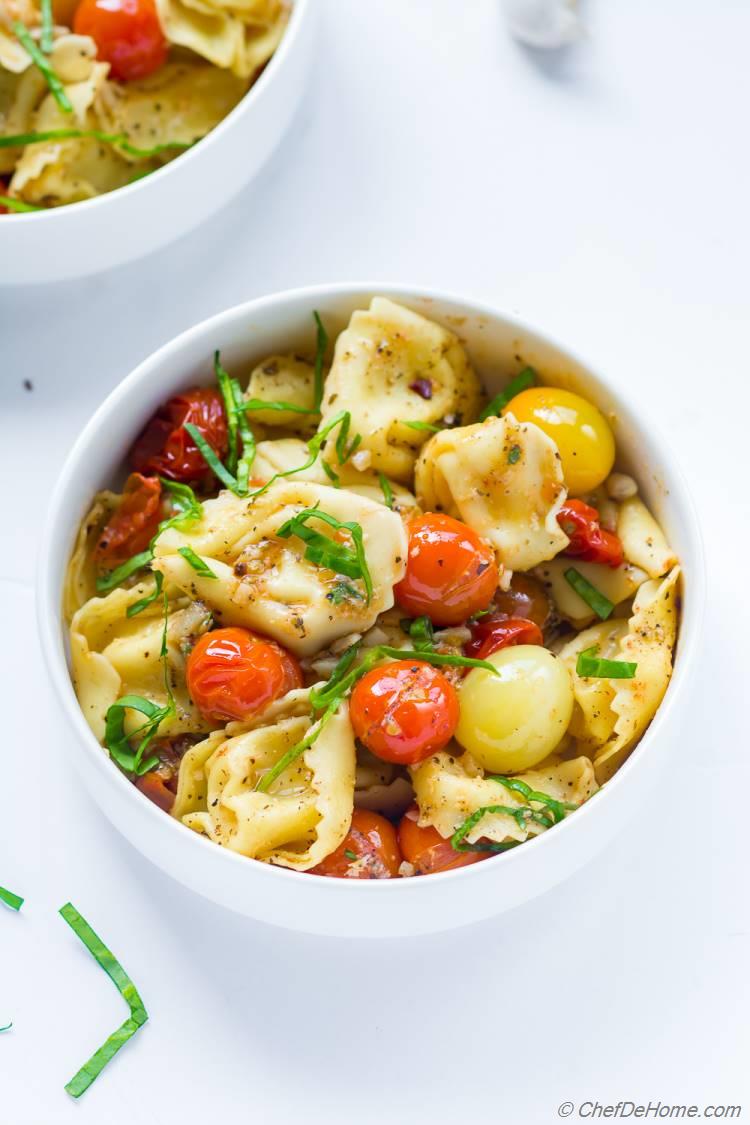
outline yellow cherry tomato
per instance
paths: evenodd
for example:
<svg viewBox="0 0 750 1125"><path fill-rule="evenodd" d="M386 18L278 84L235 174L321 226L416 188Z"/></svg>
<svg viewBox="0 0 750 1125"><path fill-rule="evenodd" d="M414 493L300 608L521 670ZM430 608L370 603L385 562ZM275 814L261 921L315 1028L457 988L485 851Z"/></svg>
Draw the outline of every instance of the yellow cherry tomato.
<svg viewBox="0 0 750 1125"><path fill-rule="evenodd" d="M504 407L502 413L511 413L521 422L532 422L544 431L556 444L560 453L565 484L572 495L582 495L596 488L605 481L613 466L615 457L615 441L610 425L602 414L594 405L575 393L554 387L533 387L519 393Z"/></svg>
<svg viewBox="0 0 750 1125"><path fill-rule="evenodd" d="M516 773L535 766L556 748L565 734L572 715L574 698L570 674L565 664L548 650L538 645L518 645L497 651L487 658L498 670L499 676L481 668L473 669L466 677L459 692L460 716L455 737L485 770L500 773Z"/></svg>

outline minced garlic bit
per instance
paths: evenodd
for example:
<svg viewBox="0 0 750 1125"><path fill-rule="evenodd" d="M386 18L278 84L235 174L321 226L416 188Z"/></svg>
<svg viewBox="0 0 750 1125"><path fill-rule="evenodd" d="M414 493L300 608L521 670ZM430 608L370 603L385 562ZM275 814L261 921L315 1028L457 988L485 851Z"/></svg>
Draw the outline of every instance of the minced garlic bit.
<svg viewBox="0 0 750 1125"><path fill-rule="evenodd" d="M630 476L624 473L612 472L608 478L605 485L607 493L612 499L621 502L638 494L638 486L635 480Z"/></svg>

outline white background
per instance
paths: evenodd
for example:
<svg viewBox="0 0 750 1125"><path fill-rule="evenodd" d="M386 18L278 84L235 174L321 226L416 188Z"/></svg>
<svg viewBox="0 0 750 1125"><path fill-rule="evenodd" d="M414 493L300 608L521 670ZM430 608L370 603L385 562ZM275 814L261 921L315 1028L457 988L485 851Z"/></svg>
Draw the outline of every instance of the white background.
<svg viewBox="0 0 750 1125"><path fill-rule="evenodd" d="M508 38L495 0L321 0L321 40L309 96L293 130L254 185L182 243L125 269L76 284L11 291L0 286L3 662L1 883L27 896L22 914L0 916L0 1021L15 1024L0 1040L0 1121L8 1125L247 1121L256 1123L554 1122L562 1100L739 1103L750 1116L748 1068L748 748L740 706L748 692L748 395L750 7L742 0L589 0L587 41L555 57L530 54ZM554 893L495 921L428 939L367 944L306 937L253 924L210 905L168 880L115 834L66 766L71 744L41 670L33 617L33 562L49 489L70 444L96 405L149 351L198 320L251 296L312 282L371 278L442 287L491 301L548 329L622 383L668 434L691 481L706 536L712 594L690 719L667 776L612 847ZM125 1016L118 994L55 913L71 898L120 957L141 990L152 1019L76 1105L62 1085Z"/></svg>

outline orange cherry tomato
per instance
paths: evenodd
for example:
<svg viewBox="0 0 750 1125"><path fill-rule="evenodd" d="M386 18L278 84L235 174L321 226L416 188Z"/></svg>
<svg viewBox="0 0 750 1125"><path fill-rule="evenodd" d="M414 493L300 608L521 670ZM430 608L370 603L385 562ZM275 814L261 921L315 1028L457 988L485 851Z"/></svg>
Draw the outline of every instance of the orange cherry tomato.
<svg viewBox="0 0 750 1125"><path fill-rule="evenodd" d="M214 630L204 635L197 641L188 658L186 672L187 684L190 696L204 717L210 721L244 720L259 712L275 699L302 685L302 673L295 658L276 643L243 628L228 627Z"/></svg>
<svg viewBox="0 0 750 1125"><path fill-rule="evenodd" d="M134 555L144 551L155 534L162 517L161 506L161 483L157 477L145 477L138 473L132 473L126 481L120 504L102 531L93 553L94 561L101 566L113 568Z"/></svg>
<svg viewBox="0 0 750 1125"><path fill-rule="evenodd" d="M184 428L185 423L193 424L221 460L228 449L226 416L221 395L211 388L198 388L175 396L160 408L148 423L136 441L131 454L132 463L137 472L157 474L182 483L211 484L213 474L192 438Z"/></svg>
<svg viewBox="0 0 750 1125"><path fill-rule="evenodd" d="M520 618L535 622L542 630L549 617L551 608L549 598L542 584L537 580L521 572L514 572L509 589L505 591L497 590L493 599L497 617Z"/></svg>
<svg viewBox="0 0 750 1125"><path fill-rule="evenodd" d="M166 62L168 45L159 21L154 0L80 0L73 19L73 28L76 34L90 36L96 43L98 59L110 63L110 78L127 81L146 78Z"/></svg>
<svg viewBox="0 0 750 1125"><path fill-rule="evenodd" d="M417 659L397 661L371 670L356 683L350 699L350 716L355 733L365 747L382 760L404 765L413 765L442 748L449 742L457 726L459 715L459 705L456 691L444 675L432 666Z"/></svg>
<svg viewBox="0 0 750 1125"><path fill-rule="evenodd" d="M417 518L410 523L406 574L393 590L398 604L411 616L427 615L437 626L457 625L488 605L498 584L498 570L493 550L467 525L445 514L431 513Z"/></svg>
<svg viewBox="0 0 750 1125"><path fill-rule="evenodd" d="M571 541L562 553L567 556L579 558L584 561L605 564L614 568L620 566L624 559L622 543L618 536L600 526L598 510L577 499L568 499L557 514L558 523Z"/></svg>
<svg viewBox="0 0 750 1125"><path fill-rule="evenodd" d="M543 635L538 625L534 621L517 618L508 618L498 615L491 615L476 622L471 625L472 639L464 645L465 656L483 660L493 653L511 645L543 645Z"/></svg>
<svg viewBox="0 0 750 1125"><path fill-rule="evenodd" d="M349 832L338 848L313 869L309 873L330 877L374 879L398 877L401 857L396 831L392 824L384 817L368 810L355 808Z"/></svg>
<svg viewBox="0 0 750 1125"><path fill-rule="evenodd" d="M489 857L488 853L456 851L452 846L450 840L445 838L432 826L422 827L418 825L419 809L414 803L404 814L398 826L398 841L404 859L413 866L417 875L449 870L469 865Z"/></svg>

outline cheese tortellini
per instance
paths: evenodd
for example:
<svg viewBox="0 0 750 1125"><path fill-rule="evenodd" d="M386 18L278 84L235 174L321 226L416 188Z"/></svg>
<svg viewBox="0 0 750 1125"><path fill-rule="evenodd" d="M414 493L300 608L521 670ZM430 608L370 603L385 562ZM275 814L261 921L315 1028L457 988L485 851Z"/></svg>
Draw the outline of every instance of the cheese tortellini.
<svg viewBox="0 0 750 1125"><path fill-rule="evenodd" d="M557 440L506 402L501 417L487 416L498 387L481 387L464 347L450 329L390 300L376 297L337 337L330 370L322 362L313 321L309 353L295 341L274 340L266 357L248 355L242 379L217 364L218 388L183 389L150 420L137 419L129 475L121 491L99 491L78 531L63 589L73 678L82 712L115 766L184 828L253 861L334 878L416 877L478 861L552 831L598 791L637 747L669 687L678 626L681 567L631 475L617 471L590 491L568 498ZM249 25L263 0L224 12L205 0L219 26ZM194 23L203 0L168 0L169 13ZM535 379L545 401L555 403L556 390L526 368L522 383ZM577 426L564 430L568 464L576 457ZM202 425L179 422L187 405ZM316 363L324 397L317 410Z"/></svg>

